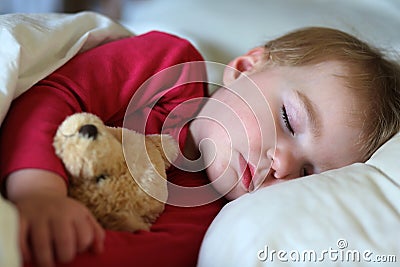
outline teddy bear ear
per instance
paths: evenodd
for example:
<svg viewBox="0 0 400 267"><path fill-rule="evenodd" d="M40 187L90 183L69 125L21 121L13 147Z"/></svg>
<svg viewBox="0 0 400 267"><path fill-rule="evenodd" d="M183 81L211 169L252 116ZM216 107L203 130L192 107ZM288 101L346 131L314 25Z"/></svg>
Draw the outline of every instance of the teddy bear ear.
<svg viewBox="0 0 400 267"><path fill-rule="evenodd" d="M167 134L156 134L152 135L146 135L146 139L152 141L156 146L160 152L164 160L166 168L168 168L171 164L178 156L179 150L179 146L176 140L171 136Z"/></svg>

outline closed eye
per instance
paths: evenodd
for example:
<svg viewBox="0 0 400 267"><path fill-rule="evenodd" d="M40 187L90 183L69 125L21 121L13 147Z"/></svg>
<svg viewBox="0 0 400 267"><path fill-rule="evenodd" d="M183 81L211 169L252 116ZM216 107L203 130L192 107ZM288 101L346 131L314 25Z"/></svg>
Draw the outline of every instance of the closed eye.
<svg viewBox="0 0 400 267"><path fill-rule="evenodd" d="M302 171L301 177L302 175L302 177L310 175L311 173L310 174L306 168L303 168Z"/></svg>
<svg viewBox="0 0 400 267"><path fill-rule="evenodd" d="M107 178L107 175L106 174L102 174L96 177L96 183L99 183Z"/></svg>
<svg viewBox="0 0 400 267"><path fill-rule="evenodd" d="M289 131L293 136L295 133L292 127L288 117L287 114L285 106L283 105L281 108L281 116L285 126Z"/></svg>
<svg viewBox="0 0 400 267"><path fill-rule="evenodd" d="M302 168L300 176L302 177L314 174L315 172L315 171L312 165L308 164L307 164Z"/></svg>

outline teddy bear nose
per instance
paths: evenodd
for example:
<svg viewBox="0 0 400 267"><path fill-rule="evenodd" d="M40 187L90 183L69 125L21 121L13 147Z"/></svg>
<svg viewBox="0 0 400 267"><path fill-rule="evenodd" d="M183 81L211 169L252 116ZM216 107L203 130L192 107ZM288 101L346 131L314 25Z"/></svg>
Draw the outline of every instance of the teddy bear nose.
<svg viewBox="0 0 400 267"><path fill-rule="evenodd" d="M79 130L79 134L83 136L83 137L96 139L98 132L97 127L91 124L85 124L87 125L83 125Z"/></svg>

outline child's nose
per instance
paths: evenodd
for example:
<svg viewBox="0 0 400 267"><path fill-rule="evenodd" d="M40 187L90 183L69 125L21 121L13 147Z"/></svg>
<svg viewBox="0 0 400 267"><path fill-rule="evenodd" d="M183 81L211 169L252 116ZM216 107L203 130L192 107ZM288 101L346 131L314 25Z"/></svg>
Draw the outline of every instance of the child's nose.
<svg viewBox="0 0 400 267"><path fill-rule="evenodd" d="M276 149L270 149L267 153L268 157L272 162L271 167L273 176L278 179L291 179L299 177L300 171L300 166L299 162L290 150Z"/></svg>

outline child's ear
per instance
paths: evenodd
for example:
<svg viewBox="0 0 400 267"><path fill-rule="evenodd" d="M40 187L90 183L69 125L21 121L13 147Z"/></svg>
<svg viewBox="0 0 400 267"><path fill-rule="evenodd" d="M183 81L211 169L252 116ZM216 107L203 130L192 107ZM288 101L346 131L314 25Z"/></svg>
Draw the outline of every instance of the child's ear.
<svg viewBox="0 0 400 267"><path fill-rule="evenodd" d="M223 77L223 81L224 85L229 85L239 77L240 77L241 73L250 73L254 69L255 65L266 58L266 51L264 47L256 47L247 52L246 54L238 57L231 61L228 65L224 70Z"/></svg>

